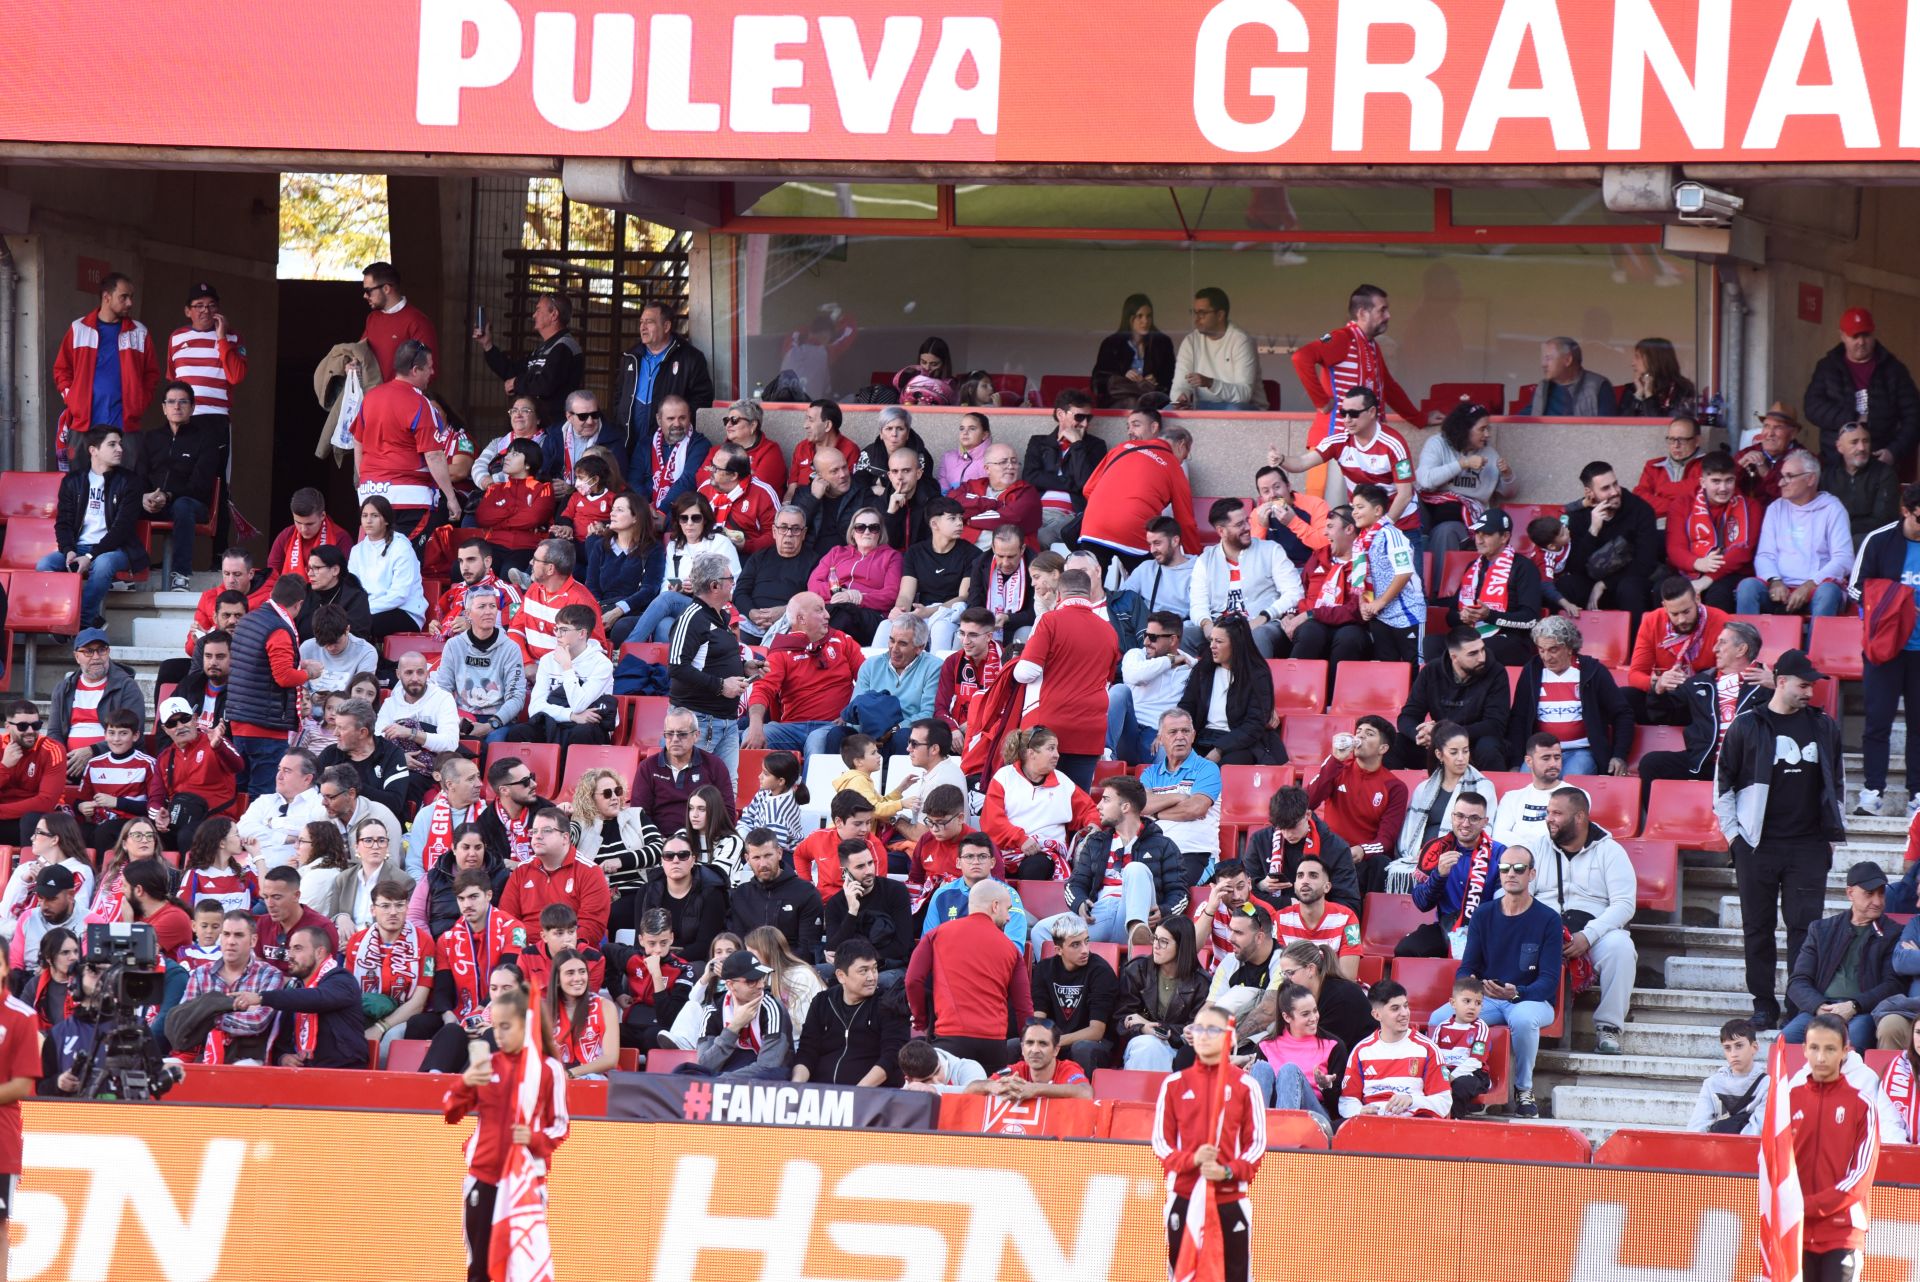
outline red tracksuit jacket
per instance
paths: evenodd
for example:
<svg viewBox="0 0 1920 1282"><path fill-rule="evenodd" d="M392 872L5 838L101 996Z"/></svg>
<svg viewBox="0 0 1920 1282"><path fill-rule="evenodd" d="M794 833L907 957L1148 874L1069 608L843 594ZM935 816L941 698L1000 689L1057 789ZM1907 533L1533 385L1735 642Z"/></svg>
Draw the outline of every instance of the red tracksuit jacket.
<svg viewBox="0 0 1920 1282"><path fill-rule="evenodd" d="M495 1052L492 1056L493 1079L477 1089L457 1080L447 1091L442 1105L447 1123L456 1125L470 1113L476 1114L476 1127L466 1146L469 1175L483 1183L498 1184L503 1175L518 1107L523 1055ZM558 1061L548 1057L546 1062L547 1087L530 1129L529 1152L550 1165L553 1151L568 1135L570 1122L566 1100L566 1070Z"/></svg>
<svg viewBox="0 0 1920 1282"><path fill-rule="evenodd" d="M1804 1251L1819 1252L1856 1249L1864 1245L1869 1219L1870 1199L1879 1150L1881 1124L1876 1101L1882 1098L1878 1080L1860 1057L1850 1054L1834 1082L1815 1082L1804 1066L1788 1080L1796 1164L1804 1199Z"/></svg>
<svg viewBox="0 0 1920 1282"><path fill-rule="evenodd" d="M1203 1134L1208 1106L1207 1093L1218 1089L1217 1070L1197 1063L1164 1079L1156 1106L1152 1145L1166 1173L1170 1196L1186 1198L1201 1175L1192 1153L1203 1144L1217 1142L1223 1164L1232 1172L1232 1178L1214 1184L1215 1203L1238 1201L1246 1197L1264 1156L1266 1111L1261 1090L1245 1072L1229 1067L1224 1114L1220 1121L1217 1140L1213 1134Z"/></svg>

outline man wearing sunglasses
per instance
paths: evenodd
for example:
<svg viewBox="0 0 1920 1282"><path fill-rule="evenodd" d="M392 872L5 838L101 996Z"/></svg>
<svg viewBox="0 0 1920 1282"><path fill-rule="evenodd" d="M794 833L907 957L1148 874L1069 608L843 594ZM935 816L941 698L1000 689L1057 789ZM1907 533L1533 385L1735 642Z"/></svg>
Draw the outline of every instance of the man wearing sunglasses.
<svg viewBox="0 0 1920 1282"><path fill-rule="evenodd" d="M1085 484L1107 452L1107 443L1092 433L1092 398L1083 390L1070 388L1058 394L1053 408L1054 430L1033 435L1027 443L1022 478L1041 494L1042 514L1039 542L1042 547L1051 546L1075 513L1085 511Z"/></svg>
<svg viewBox="0 0 1920 1282"><path fill-rule="evenodd" d="M1505 849L1497 858L1501 897L1486 910L1474 913L1468 925L1460 973L1481 977L1485 991L1480 1017L1488 1026L1507 1025L1511 1030L1515 1097L1511 1112L1517 1118L1538 1118L1538 1108L1531 1087L1540 1029L1553 1021L1560 988L1562 920L1559 914L1533 896L1534 854L1524 846ZM1429 1025L1436 1028L1452 1019L1453 1009L1450 1003L1433 1013Z"/></svg>
<svg viewBox="0 0 1920 1282"><path fill-rule="evenodd" d="M572 488L575 464L593 447L603 445L618 449L618 443L613 432L603 431L604 415L596 396L590 390L573 390L566 396L564 411L557 421L544 429L539 438L543 457L540 475L552 481L556 497L563 500Z"/></svg>
<svg viewBox="0 0 1920 1282"><path fill-rule="evenodd" d="M393 264L378 260L363 269L363 295L369 310L361 341L374 351L383 381L393 380L395 352L403 341L416 340L436 355L439 347L436 327L428 314L408 300L401 291L401 276Z"/></svg>
<svg viewBox="0 0 1920 1282"><path fill-rule="evenodd" d="M1282 456L1277 465L1296 476L1331 462L1341 470L1350 491L1363 484L1378 484L1392 496L1385 517L1414 540L1419 538L1420 514L1414 499L1414 461L1404 436L1382 422L1380 398L1372 388L1362 384L1346 390L1338 400L1334 430L1316 445L1298 454Z"/></svg>
<svg viewBox="0 0 1920 1282"><path fill-rule="evenodd" d="M788 469L786 458L779 444L761 431L765 411L757 400L743 400L735 402L724 411L722 422L725 443L743 450L749 458L751 476L764 483L777 495L784 495L787 489Z"/></svg>
<svg viewBox="0 0 1920 1282"><path fill-rule="evenodd" d="M524 358L501 351L495 346L490 325L476 326L471 335L482 351L489 369L503 381L503 389L508 396L534 397L542 425L558 422L564 412L563 396L583 383L585 369L584 354L579 338L570 330L571 301L556 293L537 294L531 314L531 325L538 340L531 353Z"/></svg>

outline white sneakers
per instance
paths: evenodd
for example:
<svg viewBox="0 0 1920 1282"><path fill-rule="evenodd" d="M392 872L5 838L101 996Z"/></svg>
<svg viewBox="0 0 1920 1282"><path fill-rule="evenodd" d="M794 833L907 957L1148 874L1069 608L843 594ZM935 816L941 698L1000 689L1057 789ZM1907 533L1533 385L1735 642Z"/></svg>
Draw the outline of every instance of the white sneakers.
<svg viewBox="0 0 1920 1282"><path fill-rule="evenodd" d="M1865 816L1880 816L1883 812L1883 795L1881 791L1863 788L1859 794L1854 813Z"/></svg>

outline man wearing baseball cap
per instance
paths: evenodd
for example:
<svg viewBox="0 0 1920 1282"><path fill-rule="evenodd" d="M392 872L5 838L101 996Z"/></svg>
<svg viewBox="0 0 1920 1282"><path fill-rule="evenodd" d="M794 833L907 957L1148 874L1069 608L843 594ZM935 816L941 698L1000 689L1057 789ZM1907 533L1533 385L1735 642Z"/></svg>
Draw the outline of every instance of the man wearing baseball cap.
<svg viewBox="0 0 1920 1282"><path fill-rule="evenodd" d="M767 980L774 972L744 947L727 956L719 972L727 990L718 1009L709 1014L704 1036L698 1041L696 1062L681 1066L681 1072L741 1079L788 1080L795 1042L794 1023L783 1002L767 992Z"/></svg>
<svg viewBox="0 0 1920 1282"><path fill-rule="evenodd" d="M38 902L35 907L25 914L14 933L9 952L10 967L33 975L40 965L40 942L48 930L62 927L81 937L85 934L85 907L78 901L79 880L75 872L62 864L48 864L34 877L33 890Z"/></svg>
<svg viewBox="0 0 1920 1282"><path fill-rule="evenodd" d="M1512 521L1507 512L1489 508L1467 527L1479 556L1465 571L1456 604L1450 609L1449 625L1471 627L1485 640L1488 653L1496 663L1522 667L1534 654L1530 628L1540 617L1542 598L1541 575L1531 559L1517 555L1511 545Z"/></svg>
<svg viewBox="0 0 1920 1282"><path fill-rule="evenodd" d="M1789 958L1797 959L1822 906L1834 842L1844 841L1842 745L1839 724L1810 704L1817 682L1826 678L1799 649L1785 651L1774 665L1772 698L1737 714L1728 727L1717 770L1715 809L1719 825L1731 848L1742 911L1747 983L1754 1002L1753 1020L1763 1029L1774 1026L1781 1015L1773 984L1777 957L1775 933L1778 916L1785 915ZM1790 987L1789 1004L1800 1005Z"/></svg>
<svg viewBox="0 0 1920 1282"><path fill-rule="evenodd" d="M172 332L168 346L165 379L185 383L192 391L192 414L195 428L213 430L222 446L230 443L230 397L232 389L243 381L248 371L247 350L237 334L229 331L218 293L211 283L199 282L189 288L184 309L188 324Z"/></svg>
<svg viewBox="0 0 1920 1282"><path fill-rule="evenodd" d="M103 629L89 627L74 636L73 649L76 668L61 679L50 696L47 734L67 748L66 771L68 779L76 782L83 776L87 762L104 748L105 730L101 717L111 710L126 709L138 718L137 730L144 730L145 699L131 670L112 662L109 636Z"/></svg>
<svg viewBox="0 0 1920 1282"><path fill-rule="evenodd" d="M1806 946L1796 953L1788 982L1788 1000L1800 1011L1785 1025L1780 1036L1789 1043L1802 1043L1814 1014L1832 1014L1847 1022L1849 1043L1862 1053L1876 1046L1875 1006L1905 990L1907 980L1892 971L1892 956L1901 930L1884 919L1887 877L1879 863L1864 860L1851 866L1846 878L1847 909L1815 923L1808 932Z"/></svg>
<svg viewBox="0 0 1920 1282"><path fill-rule="evenodd" d="M1898 468L1910 461L1920 438L1920 390L1905 364L1879 344L1871 311L1858 307L1847 310L1840 319L1841 341L1817 362L1803 400L1808 418L1819 428L1822 463L1839 463L1838 435L1850 422L1867 421L1876 457Z"/></svg>

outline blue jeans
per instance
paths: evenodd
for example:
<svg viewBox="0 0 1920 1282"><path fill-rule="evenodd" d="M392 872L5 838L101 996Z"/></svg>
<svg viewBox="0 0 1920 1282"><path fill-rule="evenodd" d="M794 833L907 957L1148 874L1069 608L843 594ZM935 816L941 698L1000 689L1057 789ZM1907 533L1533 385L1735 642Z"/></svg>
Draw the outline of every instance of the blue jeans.
<svg viewBox="0 0 1920 1282"><path fill-rule="evenodd" d="M841 722L810 723L815 727L806 737L804 748L808 755L834 755L838 753L846 737L856 732L856 728ZM890 735L876 741L883 756L905 755L910 734L910 725L898 726Z"/></svg>
<svg viewBox="0 0 1920 1282"><path fill-rule="evenodd" d="M174 498L169 510L171 526L166 568L170 574L190 575L192 571L196 523L206 520L210 510L208 505L189 496L182 495Z"/></svg>
<svg viewBox="0 0 1920 1282"><path fill-rule="evenodd" d="M1602 772L1592 751L1589 747L1563 748L1562 777L1577 775L1594 775Z"/></svg>
<svg viewBox="0 0 1920 1282"><path fill-rule="evenodd" d="M228 740L244 761L240 785L252 797L264 796L274 790L279 762L288 750L288 741L284 738L276 738L235 735Z"/></svg>
<svg viewBox="0 0 1920 1282"><path fill-rule="evenodd" d="M497 727L482 737L483 746L505 741L516 723L510 722Z"/></svg>
<svg viewBox="0 0 1920 1282"><path fill-rule="evenodd" d="M131 569L130 556L125 550L115 550L96 556L89 566L83 586L81 605L81 625L86 628L102 617L102 606L116 575ZM43 572L58 572L67 570L65 554L57 551L48 553L41 559L36 568ZM75 549L82 555L87 555L92 545L78 544Z"/></svg>
<svg viewBox="0 0 1920 1282"><path fill-rule="evenodd" d="M1270 1108L1310 1112L1331 1125L1331 1121L1316 1090L1297 1065L1287 1064L1277 1069L1262 1056L1255 1058L1246 1071L1262 1088Z"/></svg>
<svg viewBox="0 0 1920 1282"><path fill-rule="evenodd" d="M637 642L656 641L662 643L670 642L673 625L683 611L693 603L692 599L678 592L662 591L644 611L627 634L627 640Z"/></svg>
<svg viewBox="0 0 1920 1282"><path fill-rule="evenodd" d="M1491 1027L1504 1025L1510 1028L1514 1084L1515 1090L1530 1090L1540 1037L1540 1030L1553 1022L1555 1012L1551 1003L1536 1001L1507 1001L1488 997L1483 1000L1481 1019ZM1430 1021L1430 1027L1435 1028L1453 1018L1452 1007L1449 1003L1436 1012Z"/></svg>
<svg viewBox="0 0 1920 1282"><path fill-rule="evenodd" d="M724 762L731 776L737 776L740 735L738 723L732 718L696 713L696 746L713 754Z"/></svg>
<svg viewBox="0 0 1920 1282"><path fill-rule="evenodd" d="M1155 886L1153 874L1144 864L1133 862L1123 868L1119 895L1104 893L1093 903L1093 920L1088 926L1090 940L1099 943L1126 943L1129 925L1147 921L1155 905ZM1053 942L1056 925L1064 920L1077 920L1078 914L1071 910L1039 920L1031 929L1029 938L1036 952L1043 942Z"/></svg>
<svg viewBox="0 0 1920 1282"><path fill-rule="evenodd" d="M788 751L796 754L812 750L807 747L810 735L836 723L825 721L796 721L792 722L768 722L763 727L767 749ZM742 722L742 729L746 728L751 722Z"/></svg>
<svg viewBox="0 0 1920 1282"><path fill-rule="evenodd" d="M1132 765L1142 764L1150 759L1149 747L1156 733L1140 725L1136 717L1131 689L1122 683L1109 688L1106 745L1116 760Z"/></svg>
<svg viewBox="0 0 1920 1282"><path fill-rule="evenodd" d="M1857 1014L1848 1021L1848 1040L1852 1048L1863 1053L1874 1048L1876 1044L1876 1025L1871 1013ZM1780 1032L1781 1039L1790 1044L1803 1044L1806 1032L1815 1012L1802 1012L1789 1021Z"/></svg>
<svg viewBox="0 0 1920 1282"><path fill-rule="evenodd" d="M1770 600L1766 583L1757 577L1750 577L1741 581L1736 588L1736 612L1742 614L1782 614L1787 612ZM1809 605L1809 615L1816 617L1838 616L1844 600L1844 590L1841 585L1831 582L1819 584L1815 589Z"/></svg>

